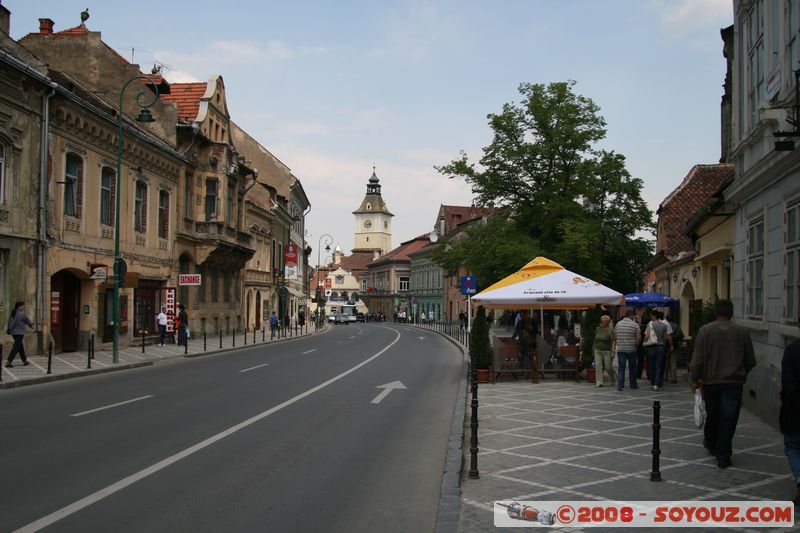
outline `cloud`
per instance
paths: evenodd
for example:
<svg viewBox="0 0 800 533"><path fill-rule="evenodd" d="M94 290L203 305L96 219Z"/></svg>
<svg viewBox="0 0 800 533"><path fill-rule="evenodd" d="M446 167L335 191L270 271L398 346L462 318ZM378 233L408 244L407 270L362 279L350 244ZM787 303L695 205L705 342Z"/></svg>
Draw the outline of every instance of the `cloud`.
<svg viewBox="0 0 800 533"><path fill-rule="evenodd" d="M437 44L448 39L452 35L454 27L453 17L454 9L444 8L425 2L410 2L404 4L403 11L391 13L382 26L382 34L386 36L385 40L367 51L367 56L371 58L385 58L390 56L419 61L427 59L431 54Z"/></svg>
<svg viewBox="0 0 800 533"><path fill-rule="evenodd" d="M673 31L684 34L696 30L705 30L710 27L719 27L731 25L733 17L733 9L731 0L682 0L678 2L671 1L665 2L661 1L656 4L660 12L663 25Z"/></svg>
<svg viewBox="0 0 800 533"><path fill-rule="evenodd" d="M345 133L356 133L385 131L393 128L396 123L396 119L393 113L385 107L375 107L373 108L343 108L329 112L330 118L323 120L317 118L306 120L296 119L278 124L269 130L265 138L282 138L289 134L296 137L313 136L326 136L341 135Z"/></svg>
<svg viewBox="0 0 800 533"><path fill-rule="evenodd" d="M155 60L166 65L170 81L194 81L205 80L213 74L228 71L235 65L250 66L254 64L268 65L272 63L283 62L307 56L328 54L329 48L322 46L303 46L293 47L283 41L275 40L264 42L249 40L216 40L208 43L197 49L184 52L161 50L154 53Z"/></svg>

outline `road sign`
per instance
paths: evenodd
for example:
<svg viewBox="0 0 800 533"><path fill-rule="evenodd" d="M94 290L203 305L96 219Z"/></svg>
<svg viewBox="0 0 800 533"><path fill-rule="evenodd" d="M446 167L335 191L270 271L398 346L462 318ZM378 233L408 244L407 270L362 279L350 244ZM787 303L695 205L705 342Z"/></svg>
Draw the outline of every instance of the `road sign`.
<svg viewBox="0 0 800 533"><path fill-rule="evenodd" d="M476 294L477 290L477 277L470 275L466 276L461 276L461 288L460 293L466 295L471 295Z"/></svg>

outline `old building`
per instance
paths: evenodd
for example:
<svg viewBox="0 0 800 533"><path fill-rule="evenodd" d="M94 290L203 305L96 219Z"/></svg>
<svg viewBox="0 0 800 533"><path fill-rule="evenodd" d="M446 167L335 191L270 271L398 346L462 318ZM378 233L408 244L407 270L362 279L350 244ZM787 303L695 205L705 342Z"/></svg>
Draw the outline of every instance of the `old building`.
<svg viewBox="0 0 800 533"><path fill-rule="evenodd" d="M796 69L800 66L800 1L792 0L782 2L759 0L735 0L732 66L732 125L730 159L736 166L734 180L724 193L725 200L734 211L735 238L733 244L733 297L736 320L750 329L756 351L757 365L749 375L745 395L746 401L774 424L777 411L781 360L784 347L800 336L798 325L800 318L800 149L795 135L800 132L800 122L789 123L788 118L796 119L798 74Z"/></svg>
<svg viewBox="0 0 800 533"><path fill-rule="evenodd" d="M403 243L367 266L367 279L368 289L367 293L363 298L371 313L381 313L387 316L393 316L394 313L404 311L411 317L412 307L410 287L411 261L409 254L422 248L430 243L429 235L422 235Z"/></svg>
<svg viewBox="0 0 800 533"><path fill-rule="evenodd" d="M40 19L39 32L26 35L19 42L48 65L48 76L64 90L56 90L50 102L47 193L47 263L48 324L56 349L68 351L85 347L90 334L96 334L100 343L113 340L113 279L115 228L119 230L119 248L128 270L120 296L120 332L123 343L153 330L153 319L168 287L174 286L173 265L178 188L188 167L185 159L175 150L176 109L156 96L169 90L159 75L144 75L137 65L130 64L104 43L99 32L90 31L84 24L56 33L52 19ZM150 103L154 121L144 125L135 121L141 110L135 95L143 92ZM122 160L117 176L118 107L122 101Z"/></svg>
<svg viewBox="0 0 800 533"><path fill-rule="evenodd" d="M431 255L435 249L435 243L432 242L417 251L409 253L410 263L410 287L412 311L414 316L429 319L433 316L435 320L440 321L443 317L443 302L442 295L444 279L442 269L433 259Z"/></svg>
<svg viewBox="0 0 800 533"><path fill-rule="evenodd" d="M26 347L29 354L42 350L48 332L45 308L50 303L44 290L46 275L45 193L47 188L47 136L42 133L48 129L49 109L53 83L47 76L46 65L9 38L10 12L0 4L0 105L0 319L4 325L16 301L26 301L27 313L35 323L38 335L25 336ZM3 338L4 354L10 349L11 339L7 336Z"/></svg>

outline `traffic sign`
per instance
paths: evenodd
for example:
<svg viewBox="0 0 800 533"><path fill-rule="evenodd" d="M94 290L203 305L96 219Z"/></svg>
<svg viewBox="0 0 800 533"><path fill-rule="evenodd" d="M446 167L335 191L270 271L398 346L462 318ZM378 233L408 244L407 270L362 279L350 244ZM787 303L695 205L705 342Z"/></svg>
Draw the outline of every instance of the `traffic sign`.
<svg viewBox="0 0 800 533"><path fill-rule="evenodd" d="M477 277L470 275L466 276L461 276L461 288L460 293L466 295L471 295L476 294L477 290Z"/></svg>

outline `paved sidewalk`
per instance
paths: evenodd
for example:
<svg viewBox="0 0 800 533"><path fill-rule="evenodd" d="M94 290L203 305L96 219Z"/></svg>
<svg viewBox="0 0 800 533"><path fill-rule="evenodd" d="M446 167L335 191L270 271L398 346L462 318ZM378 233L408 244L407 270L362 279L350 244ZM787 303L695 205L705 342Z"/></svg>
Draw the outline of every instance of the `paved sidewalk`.
<svg viewBox="0 0 800 533"><path fill-rule="evenodd" d="M146 344L143 354L141 344L123 347L119 351L118 363L114 365L110 346L106 349L96 349L95 356L91 363L91 369L87 368L88 360L86 352L69 352L53 354L50 374L47 373L48 355L28 357L29 365L23 366L19 357L15 358L12 369L5 367L7 354L3 357L3 365L0 369L0 389L72 378L151 365L157 361L173 358L198 356L241 348L253 345L253 333L249 332L246 346L243 332L236 335L235 345L231 334L222 336L222 348L219 336L207 336L205 350L202 337L188 339L188 351L182 346L167 344L161 347L156 344ZM294 335L294 329L291 337L271 339L268 331L263 342L261 331L256 333L256 344L265 345L315 334L312 326L305 335ZM319 333L325 332L325 327Z"/></svg>
<svg viewBox="0 0 800 533"><path fill-rule="evenodd" d="M720 470L702 445L702 432L693 425L692 396L687 383L669 385L657 393L645 387L619 392L613 387L595 388L594 384L548 379L536 385L524 382L507 382L479 386L479 479L469 479L469 404L465 424L464 462L459 532L480 532L493 530L493 501L498 500L791 500L795 491L783 449L781 434L746 410L742 410L734 441L733 467ZM650 482L652 437L653 400L661 401L661 482ZM523 528L503 528L498 531L515 531ZM601 528L586 528L590 532L600 532Z"/></svg>

